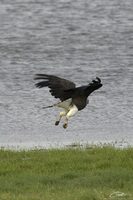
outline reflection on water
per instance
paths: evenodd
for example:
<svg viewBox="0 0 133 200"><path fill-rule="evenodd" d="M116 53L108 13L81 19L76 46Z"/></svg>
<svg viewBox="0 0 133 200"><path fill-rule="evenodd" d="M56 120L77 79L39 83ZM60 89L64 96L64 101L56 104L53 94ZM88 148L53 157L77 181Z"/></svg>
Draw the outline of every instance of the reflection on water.
<svg viewBox="0 0 133 200"><path fill-rule="evenodd" d="M122 1L89 1L85 3L79 0L75 1L37 2L27 0L20 2L16 0L12 3L11 1L0 1L0 97L0 132L1 136L0 145L29 146L37 146L41 145L45 147L56 145L70 144L74 142L85 143L83 142L94 143L99 142L122 141L132 145L133 137L132 131L133 107L133 83L132 85L133 70L132 66L133 60L132 49L133 51L132 32L133 6L133 1L124 2ZM34 87L35 82L33 79L35 73L43 73L54 74L66 78L75 82L77 86L86 84L97 76L102 79L103 87L91 95L89 99L90 103L85 109L69 120L69 126L65 131L62 127L65 119L62 119L61 124L56 128L54 124L58 117L60 110L56 108L42 110L43 106L50 105L58 101L51 96L47 89L38 89Z"/></svg>

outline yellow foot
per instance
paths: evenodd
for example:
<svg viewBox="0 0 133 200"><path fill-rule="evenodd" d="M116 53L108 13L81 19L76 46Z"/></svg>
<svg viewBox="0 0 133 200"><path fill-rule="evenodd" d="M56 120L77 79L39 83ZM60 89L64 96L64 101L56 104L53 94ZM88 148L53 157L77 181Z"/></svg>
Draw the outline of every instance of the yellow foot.
<svg viewBox="0 0 133 200"><path fill-rule="evenodd" d="M63 127L66 129L67 127L67 123L64 123Z"/></svg>
<svg viewBox="0 0 133 200"><path fill-rule="evenodd" d="M56 121L55 123L56 127L58 125L60 121Z"/></svg>

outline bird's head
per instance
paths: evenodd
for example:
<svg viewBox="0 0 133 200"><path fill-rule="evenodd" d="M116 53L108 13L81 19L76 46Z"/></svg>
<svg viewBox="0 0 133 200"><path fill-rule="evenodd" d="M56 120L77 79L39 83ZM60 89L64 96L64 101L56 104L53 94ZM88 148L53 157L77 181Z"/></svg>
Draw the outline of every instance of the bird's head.
<svg viewBox="0 0 133 200"><path fill-rule="evenodd" d="M97 77L96 78L96 79L91 82L93 83L88 84L93 87L94 85L95 90L100 89L98 88L102 87L101 79Z"/></svg>

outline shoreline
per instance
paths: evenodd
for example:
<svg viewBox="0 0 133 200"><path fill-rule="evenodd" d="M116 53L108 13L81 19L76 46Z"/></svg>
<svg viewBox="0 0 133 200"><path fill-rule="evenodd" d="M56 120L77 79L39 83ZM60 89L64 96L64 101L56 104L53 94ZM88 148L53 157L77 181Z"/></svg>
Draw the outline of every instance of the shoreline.
<svg viewBox="0 0 133 200"><path fill-rule="evenodd" d="M133 141L126 141L122 140L118 141L118 140L116 141L98 141L84 142L86 141L78 142L80 141L72 142L60 142L62 143L54 142L30 142L10 143L0 143L0 149L9 150L17 151L26 150L43 150L56 149L73 148L83 148L83 149L87 147L90 148L96 147L97 146L101 147L105 146L109 146L111 147L123 149L124 148L129 148L127 147L133 148Z"/></svg>

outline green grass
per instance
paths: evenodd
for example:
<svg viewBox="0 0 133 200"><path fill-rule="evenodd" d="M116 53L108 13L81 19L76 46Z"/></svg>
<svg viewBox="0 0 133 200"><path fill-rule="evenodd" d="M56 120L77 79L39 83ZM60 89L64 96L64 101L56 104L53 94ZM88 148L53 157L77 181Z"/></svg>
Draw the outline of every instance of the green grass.
<svg viewBox="0 0 133 200"><path fill-rule="evenodd" d="M94 148L79 149L81 148L71 149L73 148L57 150L41 150L19 151L0 150L0 200L126 200L133 200L133 148L127 148L122 150L111 147L92 147Z"/></svg>

